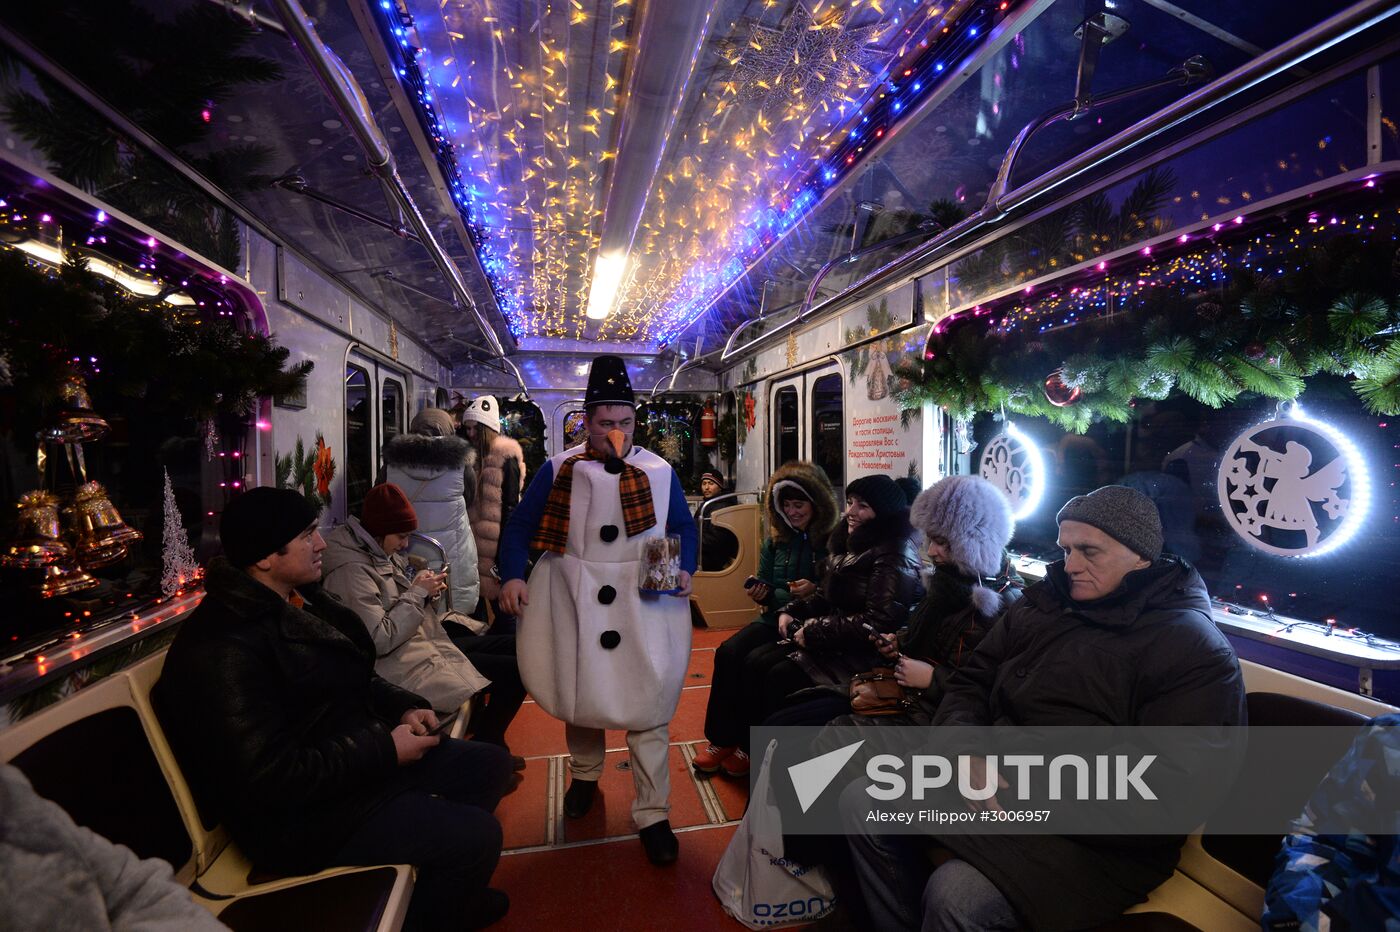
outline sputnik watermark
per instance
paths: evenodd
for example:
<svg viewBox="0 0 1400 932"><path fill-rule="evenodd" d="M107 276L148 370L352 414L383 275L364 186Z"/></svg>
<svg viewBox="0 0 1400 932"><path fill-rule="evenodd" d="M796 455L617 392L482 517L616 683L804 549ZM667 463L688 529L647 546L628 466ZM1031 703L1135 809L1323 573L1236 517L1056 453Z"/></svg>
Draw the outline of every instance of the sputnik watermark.
<svg viewBox="0 0 1400 932"><path fill-rule="evenodd" d="M979 833L1093 835L1188 835L1204 824L1223 834L1284 834L1291 830L1319 782L1357 739L1359 727L1133 726L920 726L840 724L817 728L756 728L751 733L751 745L758 750L777 740L763 790L778 808L785 834L839 834L860 831L899 833ZM1340 818L1321 825L1339 832L1393 833L1387 812L1354 825ZM1383 730L1371 725L1368 741L1376 745Z"/></svg>
<svg viewBox="0 0 1400 932"><path fill-rule="evenodd" d="M956 770L956 789L963 799L982 802L998 796L1001 768L1014 774L1015 798L1020 801L1031 800L1036 768L1048 768L1048 799L1053 800L1154 800L1158 798L1143 778L1158 755L1146 754L1134 759L1127 755L1095 755L1091 761L1078 754L1060 754L1047 761L1045 755L1031 754L990 755L986 757L958 755L955 763L942 755L914 755L908 763L912 779L906 779L902 772L907 761L889 753L870 758L866 765L866 775L873 784L865 790L871 798L884 801L908 798L923 800L928 792L950 787ZM850 751L847 759L855 753L854 748L843 748Z"/></svg>

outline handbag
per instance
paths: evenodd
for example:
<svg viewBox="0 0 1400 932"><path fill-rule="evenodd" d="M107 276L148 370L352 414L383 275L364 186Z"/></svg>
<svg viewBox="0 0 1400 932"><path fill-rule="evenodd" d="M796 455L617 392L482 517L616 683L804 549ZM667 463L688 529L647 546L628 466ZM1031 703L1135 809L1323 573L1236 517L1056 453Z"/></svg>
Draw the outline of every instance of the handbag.
<svg viewBox="0 0 1400 932"><path fill-rule="evenodd" d="M877 668L865 673L855 675L850 682L850 700L852 712L867 716L886 716L902 714L910 708L911 700L897 681L893 670L889 668Z"/></svg>

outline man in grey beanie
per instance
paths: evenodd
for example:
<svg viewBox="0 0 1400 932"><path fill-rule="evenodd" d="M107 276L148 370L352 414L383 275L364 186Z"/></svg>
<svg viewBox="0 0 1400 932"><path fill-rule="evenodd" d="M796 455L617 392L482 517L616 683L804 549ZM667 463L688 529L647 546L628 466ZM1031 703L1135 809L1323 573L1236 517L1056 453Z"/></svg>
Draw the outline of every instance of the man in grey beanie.
<svg viewBox="0 0 1400 932"><path fill-rule="evenodd" d="M1063 560L1049 565L1044 580L1026 589L947 683L934 725L1021 726L1244 725L1245 688L1234 650L1212 621L1210 598L1197 571L1177 556L1162 553L1163 529L1155 506L1145 495L1125 486L1108 486L1070 500L1057 515ZM852 806L846 827L856 873L874 927L930 930L1035 928L1053 930L1093 927L1111 921L1171 876L1183 837L1142 835L1128 845L1104 845L1104 839L1045 835L932 834L933 842L953 856L929 876L909 866L924 863L929 837L878 834L862 824ZM976 807L999 809L995 795Z"/></svg>
<svg viewBox="0 0 1400 932"><path fill-rule="evenodd" d="M1069 596L1076 601L1090 601L1108 596L1119 588L1129 573L1150 567L1162 555L1163 531L1159 515L1153 502L1141 492L1124 486L1110 485L1072 499L1058 512L1059 544L1065 554L1064 569L1070 584Z"/></svg>

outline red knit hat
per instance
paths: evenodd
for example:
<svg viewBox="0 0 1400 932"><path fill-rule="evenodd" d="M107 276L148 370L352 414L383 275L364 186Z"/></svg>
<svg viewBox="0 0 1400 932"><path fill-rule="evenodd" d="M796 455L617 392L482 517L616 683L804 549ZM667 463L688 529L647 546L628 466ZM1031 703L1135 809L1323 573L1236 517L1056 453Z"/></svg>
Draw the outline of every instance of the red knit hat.
<svg viewBox="0 0 1400 932"><path fill-rule="evenodd" d="M366 494L362 511L361 524L370 535L379 538L392 534L401 534L414 531L419 526L416 513L409 499L396 484L386 483L374 487Z"/></svg>

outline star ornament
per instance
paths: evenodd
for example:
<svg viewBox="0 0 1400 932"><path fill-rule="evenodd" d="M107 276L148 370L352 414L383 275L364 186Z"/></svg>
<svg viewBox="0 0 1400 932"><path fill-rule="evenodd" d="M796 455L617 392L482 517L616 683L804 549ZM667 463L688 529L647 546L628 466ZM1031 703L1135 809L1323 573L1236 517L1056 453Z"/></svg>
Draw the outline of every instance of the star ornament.
<svg viewBox="0 0 1400 932"><path fill-rule="evenodd" d="M802 1L797 0L787 20L778 29L755 25L746 42L727 43L720 52L735 69L734 92L741 98L761 101L761 108L784 107L800 99L813 108L823 100L867 84L891 53L874 46L887 27L883 22L848 29L846 12L833 10L818 20Z"/></svg>

